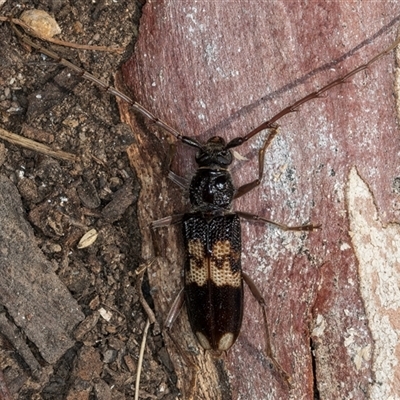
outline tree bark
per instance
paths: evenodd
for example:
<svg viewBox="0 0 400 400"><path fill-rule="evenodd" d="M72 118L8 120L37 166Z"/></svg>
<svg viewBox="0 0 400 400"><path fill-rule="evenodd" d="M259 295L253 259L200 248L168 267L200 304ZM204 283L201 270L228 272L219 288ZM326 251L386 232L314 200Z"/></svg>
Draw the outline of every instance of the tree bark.
<svg viewBox="0 0 400 400"><path fill-rule="evenodd" d="M277 359L292 378L291 391L271 371L263 352L264 342L261 311L247 289L245 296L245 315L241 335L222 363L197 350L186 317L181 317L174 331L178 341L189 347L200 372L197 398L270 399L308 399L371 398L388 398L398 392L399 365L398 286L400 265L398 225L388 223L399 221L399 141L394 90L394 56L392 52L347 83L333 89L320 99L307 103L298 111L279 120L280 133L267 152L262 185L234 203L235 209L258 214L289 226L307 223L322 224L322 229L308 234L287 232L263 224L243 222L243 268L255 281L266 301L272 346ZM183 134L204 141L215 134L229 140L245 134L295 101L366 62L394 41L400 12L397 3L377 2L295 2L286 0L263 2L148 2L143 9L139 38L134 56L123 68L125 84L129 86L136 100ZM122 115L131 122L138 139L128 152L143 186L139 215L144 237L142 254L144 259L152 258L149 221L182 212L187 204L183 193L167 180L169 137L149 123L141 133L142 118L139 124L124 109ZM157 232L158 241L165 254L160 268L151 267L148 273L158 318L161 323L181 285L182 253L177 228ZM232 170L237 187L257 177L257 153L265 136L261 134L237 150L247 160L236 160ZM193 151L179 144L172 170L187 178L195 170ZM188 384L188 375L172 345L172 357L182 389Z"/></svg>

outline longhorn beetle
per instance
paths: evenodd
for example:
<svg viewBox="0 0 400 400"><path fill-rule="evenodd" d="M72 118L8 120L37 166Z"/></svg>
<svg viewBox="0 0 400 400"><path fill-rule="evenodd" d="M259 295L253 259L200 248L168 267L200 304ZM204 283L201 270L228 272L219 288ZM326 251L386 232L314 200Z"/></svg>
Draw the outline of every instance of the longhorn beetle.
<svg viewBox="0 0 400 400"><path fill-rule="evenodd" d="M117 96L129 104L133 109L149 119L181 142L197 149L196 160L198 167L188 187L191 210L185 214L168 217L152 223L153 229L177 223L181 223L185 249L186 259L184 269L184 291L181 290L167 319L166 328L169 330L181 307L186 303L190 325L201 346L206 350L210 350L217 354L229 350L236 340L240 331L243 313L243 282L244 280L262 307L266 336L266 353L277 370L287 379L286 374L275 359L270 346L264 300L250 278L241 270L241 241L240 218L272 224L286 231L311 231L320 227L318 225L288 226L277 223L261 216L231 210L233 200L246 194L258 186L263 178L265 153L278 132L276 122L286 115L295 111L303 104L319 97L329 90L348 81L352 76L366 69L397 46L400 38L387 48L369 61L318 90L300 99L254 129L244 136L235 138L227 142L222 137L214 136L203 143L193 138L183 135L156 117L148 110L124 94L49 50L37 45L12 25L15 32L24 42L103 88L107 92ZM263 130L270 131L258 154L258 178L235 189L229 170L233 157L231 150L242 145ZM180 186L185 186L181 178L170 172L170 179Z"/></svg>

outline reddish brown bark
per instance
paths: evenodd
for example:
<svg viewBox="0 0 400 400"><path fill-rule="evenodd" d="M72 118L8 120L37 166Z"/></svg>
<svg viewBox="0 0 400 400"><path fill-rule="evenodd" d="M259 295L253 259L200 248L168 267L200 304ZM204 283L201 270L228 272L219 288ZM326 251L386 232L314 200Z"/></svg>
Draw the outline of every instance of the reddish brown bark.
<svg viewBox="0 0 400 400"><path fill-rule="evenodd" d="M322 224L322 230L308 234L284 233L275 228L243 222L243 267L254 278L267 301L272 343L277 359L293 379L292 395L297 399L312 398L316 389L322 398L368 398L369 384L374 378L374 356L364 358L360 366L355 361L358 349L373 348L373 342L359 288L358 266L350 236L346 189L350 169L354 166L372 192L383 225L399 219L398 195L392 191L393 181L399 174L398 159L399 145L393 88L394 56L390 54L343 86L333 89L325 98L307 103L299 112L280 119L281 132L269 150L265 162L265 173L262 186L237 201L234 209L255 213L293 226L309 221ZM125 79L138 101L180 132L204 140L213 135L219 135L229 139L246 133L291 103L367 61L394 40L399 11L398 5L379 2L257 2L205 2L190 4L179 2L149 2L144 8L135 56L124 68ZM244 324L241 335L224 363L229 376L231 394L234 399L286 399L289 395L287 388L273 376L263 355L262 317L255 301L247 290ZM183 210L179 191L171 193L166 178L168 146L137 132L139 148L131 148L130 155L142 181L141 226L146 227L149 221ZM167 257L163 271L152 269L149 275L151 284L158 289L154 297L160 321L164 318L174 295L179 291L180 265L174 255L180 251L175 245L176 239L163 231L160 235ZM232 168L237 185L255 179L257 151L262 141L262 135L238 150L249 162L238 161ZM180 147L173 170L185 177L194 171L192 152ZM211 380L201 379L198 398L227 398L227 394ZM188 323L175 327L178 338L187 337ZM143 255L149 258L151 251L145 239ZM177 367L183 385L188 381ZM200 376L206 376L210 369L200 369ZM350 336L355 338L353 347L347 343ZM313 356L316 368L313 372Z"/></svg>

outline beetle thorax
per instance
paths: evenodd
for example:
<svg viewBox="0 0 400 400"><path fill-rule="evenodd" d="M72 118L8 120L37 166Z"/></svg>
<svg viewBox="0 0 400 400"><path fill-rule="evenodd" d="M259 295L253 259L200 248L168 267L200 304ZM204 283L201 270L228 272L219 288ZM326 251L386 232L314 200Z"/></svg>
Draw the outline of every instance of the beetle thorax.
<svg viewBox="0 0 400 400"><path fill-rule="evenodd" d="M229 171L225 169L203 168L199 168L196 172L193 178L192 178L189 190L190 201L192 206L196 211L213 212L220 210L223 211L230 209L235 189Z"/></svg>
<svg viewBox="0 0 400 400"><path fill-rule="evenodd" d="M220 137L216 136L211 138L204 144L198 144L199 151L196 156L196 160L198 168L190 183L189 191L190 201L194 211L210 212L214 214L219 211L223 212L230 209L235 190L228 167L232 162L232 153L227 147L225 140Z"/></svg>

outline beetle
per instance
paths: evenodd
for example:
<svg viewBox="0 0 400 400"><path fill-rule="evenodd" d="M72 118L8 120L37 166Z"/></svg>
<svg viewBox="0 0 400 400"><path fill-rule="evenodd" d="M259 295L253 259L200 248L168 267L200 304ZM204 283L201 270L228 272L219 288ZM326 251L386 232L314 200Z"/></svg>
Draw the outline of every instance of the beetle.
<svg viewBox="0 0 400 400"><path fill-rule="evenodd" d="M199 168L191 182L189 191L193 211L172 222L182 222L187 259L185 269L186 300L191 326L203 348L220 352L228 350L234 343L239 333L243 311L242 302L243 297L242 292L243 280L247 281L246 275L242 274L238 256L240 252L240 228L238 222L239 217L273 223L273 222L258 216L244 213L231 213L230 208L233 199L244 195L257 186L262 179L264 155L266 150L278 132L275 123L285 115L294 111L302 104L319 96L328 90L347 81L351 76L367 68L397 45L398 41L365 64L341 78L334 81L318 91L306 96L261 125L243 137L236 138L227 143L222 138L213 137L204 144L180 134L123 94L105 84L99 83L103 88L127 101L135 109L187 145L197 148L199 152L196 158ZM232 186L228 168L232 160L231 149L241 145L264 129L270 129L271 133L260 151L259 162L259 178L237 189ZM225 279L220 287L225 285L231 293L228 297L234 306L225 308L234 310L228 314L229 323L221 324L220 319L225 319L225 314L214 314L213 318L202 320L202 313L196 312L201 305L208 304L207 310L218 302L218 297L225 298L218 286L219 278L213 277L213 271L224 270ZM59 62L70 67L87 78L99 84L98 80L79 68L69 65L67 61L55 57ZM295 230L312 230L318 227L313 224L300 227L288 227L277 224L284 229ZM215 294L216 301L204 302L200 300L206 294ZM207 286L207 290L200 294L202 286ZM225 197L221 201L217 198L220 193ZM154 223L154 227L163 226L163 223ZM208 284L199 284L204 281ZM205 325L207 330L202 330Z"/></svg>
<svg viewBox="0 0 400 400"><path fill-rule="evenodd" d="M278 131L272 124L270 136L260 151L259 162L259 178L238 188L235 188L228 168L233 161L232 148L240 146L247 138L236 138L227 143L222 137L212 137L204 144L183 135L181 139L184 143L197 149L196 160L198 167L188 187L191 208L190 212L154 222L152 226L156 228L172 223L181 223L186 259L184 269L184 292L179 294L181 306L184 295L191 327L202 347L206 350L211 350L217 354L229 350L239 335L243 314L243 280L247 283L260 304L264 305L264 301L249 277L241 269L241 235L240 218L262 221L276 225L285 230L302 231L310 231L320 227L315 225L291 226L282 225L257 215L231 211L233 199L244 195L260 184L263 173L263 164L265 151ZM173 314L168 317L167 328L170 328L177 313L175 309ZM181 186L179 178L170 172L171 179ZM269 356L276 366L280 368L270 352ZM254 135L255 130L248 135Z"/></svg>

